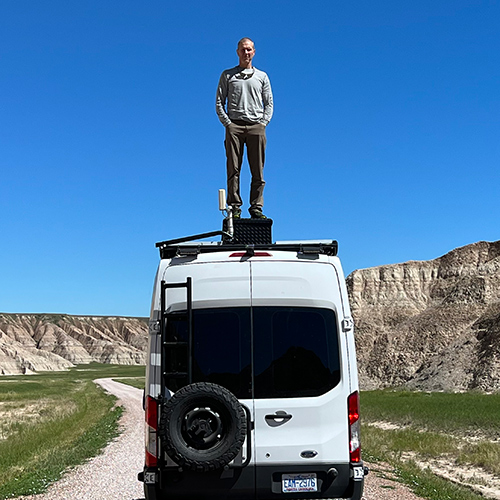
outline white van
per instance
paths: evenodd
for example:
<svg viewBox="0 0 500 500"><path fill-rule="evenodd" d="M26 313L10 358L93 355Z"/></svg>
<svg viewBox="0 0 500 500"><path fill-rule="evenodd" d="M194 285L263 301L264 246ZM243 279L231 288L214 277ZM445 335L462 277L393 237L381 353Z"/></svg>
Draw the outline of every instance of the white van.
<svg viewBox="0 0 500 500"><path fill-rule="evenodd" d="M146 445L145 467L138 477L144 484L146 500L209 499L344 498L361 500L366 470L361 461L358 382L352 321L344 278L335 241L248 243L259 226L273 221L243 219L235 224L255 224L246 228L250 235L246 242L193 242L193 237L158 243L161 259L155 280L149 328L149 346L145 393Z"/></svg>

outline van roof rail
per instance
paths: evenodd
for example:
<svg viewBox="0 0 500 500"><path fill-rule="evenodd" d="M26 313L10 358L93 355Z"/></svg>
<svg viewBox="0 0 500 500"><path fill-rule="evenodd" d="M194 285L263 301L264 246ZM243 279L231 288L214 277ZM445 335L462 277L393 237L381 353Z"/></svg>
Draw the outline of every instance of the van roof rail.
<svg viewBox="0 0 500 500"><path fill-rule="evenodd" d="M253 255L253 252L261 250L290 251L295 252L300 255L316 255L323 254L331 256L336 256L338 252L338 242L334 240L302 241L293 241L279 242L267 244L244 244L221 242L208 242L192 241L200 238L200 234L195 236L160 242L156 244L159 249L161 259L181 256L196 255L202 253L210 253L226 251L243 251L249 256ZM208 237L218 235L211 233L204 233L203 236Z"/></svg>

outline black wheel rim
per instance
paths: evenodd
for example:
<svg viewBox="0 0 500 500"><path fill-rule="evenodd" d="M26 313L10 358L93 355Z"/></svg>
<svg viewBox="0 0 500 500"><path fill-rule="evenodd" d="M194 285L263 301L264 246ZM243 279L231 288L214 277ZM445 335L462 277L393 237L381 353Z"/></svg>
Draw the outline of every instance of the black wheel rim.
<svg viewBox="0 0 500 500"><path fill-rule="evenodd" d="M182 434L187 445L195 449L204 450L211 448L220 442L222 438L223 428L223 424L221 416L216 410L210 407L198 407L189 411L184 417L182 425Z"/></svg>

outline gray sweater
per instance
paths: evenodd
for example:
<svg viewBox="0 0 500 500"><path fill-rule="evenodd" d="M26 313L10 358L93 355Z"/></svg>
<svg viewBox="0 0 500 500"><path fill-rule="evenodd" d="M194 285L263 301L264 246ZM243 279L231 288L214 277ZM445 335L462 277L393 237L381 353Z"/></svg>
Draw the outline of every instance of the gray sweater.
<svg viewBox="0 0 500 500"><path fill-rule="evenodd" d="M225 126L229 125L233 120L241 120L253 123L262 123L266 126L271 119L273 112L273 98L271 88L270 81L266 73L255 68L245 69L237 65L236 67L223 71L220 78L216 98L216 111L221 123Z"/></svg>

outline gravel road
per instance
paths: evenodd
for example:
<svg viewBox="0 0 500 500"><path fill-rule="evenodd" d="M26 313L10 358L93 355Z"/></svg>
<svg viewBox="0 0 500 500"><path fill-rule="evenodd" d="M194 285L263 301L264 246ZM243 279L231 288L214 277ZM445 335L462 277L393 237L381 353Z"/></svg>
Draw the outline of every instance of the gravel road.
<svg viewBox="0 0 500 500"><path fill-rule="evenodd" d="M121 420L122 435L109 444L102 454L81 465L65 474L61 480L51 486L45 494L23 497L19 499L30 500L138 500L144 498L142 483L137 480L137 474L144 466L144 415L142 407L142 390L107 379L100 379L95 381L109 392L118 397L118 404L124 407L124 413Z"/></svg>
<svg viewBox="0 0 500 500"><path fill-rule="evenodd" d="M107 447L102 454L65 474L61 480L51 486L45 494L17 498L20 500L144 500L143 486L137 479L137 473L143 468L144 450L144 431L142 401L142 391L108 379L100 379L95 381L106 390L119 398L118 403L124 407L124 414L121 420L122 434ZM406 487L390 479L390 470L379 464L374 465L368 464L373 471L366 477L364 500L423 500L409 491Z"/></svg>

